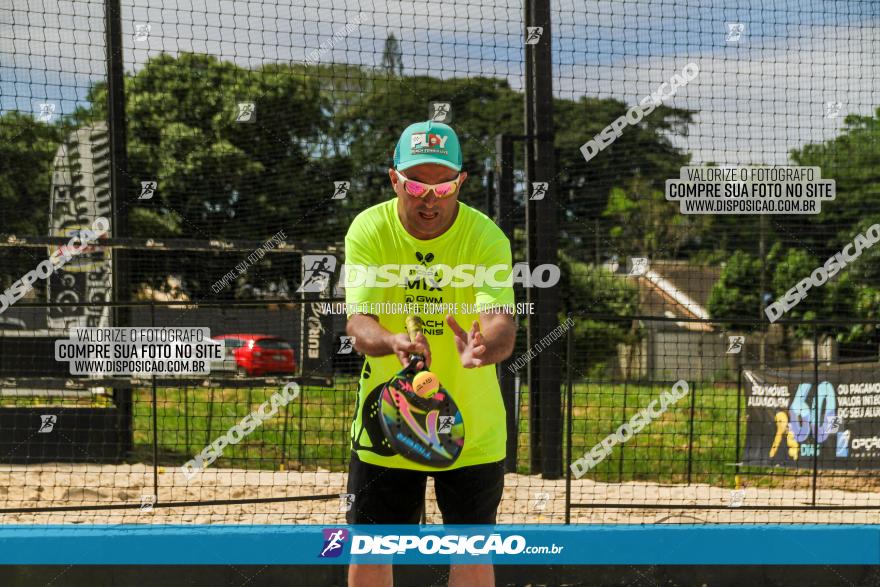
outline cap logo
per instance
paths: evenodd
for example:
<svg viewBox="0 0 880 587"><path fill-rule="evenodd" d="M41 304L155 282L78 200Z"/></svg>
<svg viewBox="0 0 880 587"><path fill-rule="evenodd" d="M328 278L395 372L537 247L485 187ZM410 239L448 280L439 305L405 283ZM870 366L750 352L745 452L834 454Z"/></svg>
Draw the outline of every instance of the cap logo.
<svg viewBox="0 0 880 587"><path fill-rule="evenodd" d="M448 155L448 151L445 147L448 137L433 133L420 132L411 134L411 154L423 154L425 153Z"/></svg>

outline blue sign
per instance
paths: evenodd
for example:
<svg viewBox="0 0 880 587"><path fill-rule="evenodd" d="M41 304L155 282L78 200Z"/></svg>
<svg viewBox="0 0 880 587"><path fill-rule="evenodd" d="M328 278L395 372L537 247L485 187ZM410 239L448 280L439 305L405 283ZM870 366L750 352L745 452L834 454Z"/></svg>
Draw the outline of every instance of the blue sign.
<svg viewBox="0 0 880 587"><path fill-rule="evenodd" d="M858 525L735 526L707 525L530 525L460 526L424 525L400 526L239 525L193 526L169 525L137 525L53 526L21 525L0 527L0 565L143 564L217 565L236 564L314 565L319 564L408 564L629 565L680 564L691 565L722 564L729 565L880 564L880 526Z"/></svg>

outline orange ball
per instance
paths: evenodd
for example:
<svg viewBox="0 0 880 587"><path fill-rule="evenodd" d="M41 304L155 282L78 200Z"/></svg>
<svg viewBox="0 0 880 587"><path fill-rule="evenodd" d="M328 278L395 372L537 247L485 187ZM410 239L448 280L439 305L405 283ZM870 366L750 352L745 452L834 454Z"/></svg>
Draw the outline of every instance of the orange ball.
<svg viewBox="0 0 880 587"><path fill-rule="evenodd" d="M439 378L433 373L426 371L422 371L415 376L413 382L413 389L416 394L424 398L429 398L435 394L440 388Z"/></svg>

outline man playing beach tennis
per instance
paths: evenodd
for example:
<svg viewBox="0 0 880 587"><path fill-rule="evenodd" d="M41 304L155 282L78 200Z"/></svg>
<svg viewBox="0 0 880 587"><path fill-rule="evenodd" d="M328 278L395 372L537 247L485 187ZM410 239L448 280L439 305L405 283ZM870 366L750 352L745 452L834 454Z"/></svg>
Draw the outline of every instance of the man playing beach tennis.
<svg viewBox="0 0 880 587"><path fill-rule="evenodd" d="M494 365L511 355L515 339L510 241L491 219L457 200L465 178L458 135L446 124L429 121L411 125L403 132L396 146L390 178L396 197L359 213L346 235L346 270L352 265L360 270L385 266L420 268L397 282L363 279L355 286L346 285L347 333L354 338L355 348L366 356L360 380L356 413L352 428L352 452L347 491L355 497L347 516L348 524L418 524L421 517L427 477L432 475L443 524L494 524L503 489L506 436L505 411ZM464 442L455 461L440 468L423 465L393 450L376 421L376 397L385 383L409 363L412 354L424 356L424 363L454 398L464 423ZM492 565L452 565L449 585L474 586L495 585ZM350 565L349 586L391 586L391 565ZM465 265L476 279L449 280L431 276L431 269L454 270ZM423 330L412 338L407 332L407 315L414 306ZM481 278L479 267L492 277Z"/></svg>

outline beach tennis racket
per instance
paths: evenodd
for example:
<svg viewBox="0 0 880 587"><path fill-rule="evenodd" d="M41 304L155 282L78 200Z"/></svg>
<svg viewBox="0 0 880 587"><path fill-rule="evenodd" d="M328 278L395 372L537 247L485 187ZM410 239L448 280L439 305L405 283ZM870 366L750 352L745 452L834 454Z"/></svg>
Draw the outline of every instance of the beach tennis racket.
<svg viewBox="0 0 880 587"><path fill-rule="evenodd" d="M423 465L441 468L449 467L458 459L464 445L465 431L462 415L451 395L440 383L436 375L424 369L420 371L416 367L420 361L424 362L424 356L413 354L410 358L410 363L395 375L384 385L380 395L379 421L384 434L394 450L403 457ZM411 315L407 320L407 331L412 341L421 332L423 324L420 318Z"/></svg>

